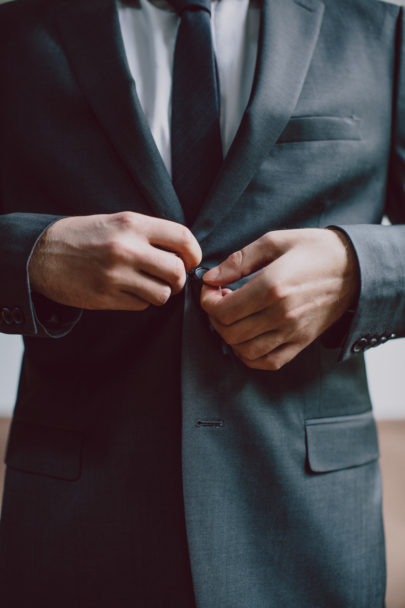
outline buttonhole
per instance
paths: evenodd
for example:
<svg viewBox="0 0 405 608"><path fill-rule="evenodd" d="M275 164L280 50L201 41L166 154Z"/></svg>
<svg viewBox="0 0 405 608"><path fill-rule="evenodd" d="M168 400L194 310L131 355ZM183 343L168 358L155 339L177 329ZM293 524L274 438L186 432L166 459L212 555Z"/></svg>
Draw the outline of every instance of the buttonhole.
<svg viewBox="0 0 405 608"><path fill-rule="evenodd" d="M217 428L223 428L224 426L224 421L222 420L198 420L196 423L196 427Z"/></svg>

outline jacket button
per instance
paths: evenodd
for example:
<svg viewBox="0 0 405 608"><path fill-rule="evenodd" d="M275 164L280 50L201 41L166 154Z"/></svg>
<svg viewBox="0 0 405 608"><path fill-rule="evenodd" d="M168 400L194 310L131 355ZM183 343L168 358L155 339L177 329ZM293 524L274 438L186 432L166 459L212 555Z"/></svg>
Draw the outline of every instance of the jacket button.
<svg viewBox="0 0 405 608"><path fill-rule="evenodd" d="M13 324L13 320L11 310L7 307L2 307L1 312L1 316L2 320L5 325L9 326Z"/></svg>
<svg viewBox="0 0 405 608"><path fill-rule="evenodd" d="M364 352L369 345L369 340L365 337L361 337L352 347L352 352L356 354L362 352Z"/></svg>
<svg viewBox="0 0 405 608"><path fill-rule="evenodd" d="M388 336L386 334L382 334L384 335L381 335L379 339L381 344L382 344L388 341Z"/></svg>
<svg viewBox="0 0 405 608"><path fill-rule="evenodd" d="M389 337L389 339L393 339L397 338L397 335L395 333L391 333Z"/></svg>
<svg viewBox="0 0 405 608"><path fill-rule="evenodd" d="M21 325L23 324L25 319L22 310L18 307L14 307L11 312L12 319L15 324L17 325Z"/></svg>
<svg viewBox="0 0 405 608"><path fill-rule="evenodd" d="M188 273L188 276L191 280L196 281L202 282L202 279L204 275L209 269L205 267L199 266L192 270Z"/></svg>
<svg viewBox="0 0 405 608"><path fill-rule="evenodd" d="M378 337L374 336L370 338L369 343L370 347L374 347L379 345L380 343L380 339Z"/></svg>

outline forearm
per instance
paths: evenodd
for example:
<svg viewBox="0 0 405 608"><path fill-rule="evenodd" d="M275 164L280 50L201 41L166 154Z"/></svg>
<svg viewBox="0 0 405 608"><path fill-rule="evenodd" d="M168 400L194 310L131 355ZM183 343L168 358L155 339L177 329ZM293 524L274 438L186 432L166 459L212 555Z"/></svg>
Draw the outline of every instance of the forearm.
<svg viewBox="0 0 405 608"><path fill-rule="evenodd" d="M395 338L405 336L405 226L357 225L338 226L349 237L357 256L360 274L360 289L356 308L343 344L340 358L344 359L353 354L361 353L369 348Z"/></svg>
<svg viewBox="0 0 405 608"><path fill-rule="evenodd" d="M61 216L31 213L12 213L0 215L0 304L1 308L0 325L0 332L12 334L21 334L31 336L58 337L65 335L77 323L81 314L80 310L68 308L49 302L46 307L43 299L39 300L31 290L28 268L32 253L37 243L43 234Z"/></svg>

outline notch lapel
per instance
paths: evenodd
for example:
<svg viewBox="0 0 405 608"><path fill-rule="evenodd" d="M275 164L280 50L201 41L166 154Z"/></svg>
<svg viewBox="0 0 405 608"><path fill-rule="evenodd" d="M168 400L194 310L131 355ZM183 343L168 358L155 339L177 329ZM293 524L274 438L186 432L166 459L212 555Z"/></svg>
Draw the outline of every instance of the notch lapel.
<svg viewBox="0 0 405 608"><path fill-rule="evenodd" d="M246 188L265 157L280 136L291 116L298 101L318 38L324 10L324 5L318 0L263 0L263 4L257 64L252 93L237 134L210 193L192 229L201 244L220 222L231 210Z"/></svg>
<svg viewBox="0 0 405 608"><path fill-rule="evenodd" d="M136 92L135 84L131 76L127 62L120 29L116 0L61 0L52 4L58 32L69 62L81 88L98 119L127 168L139 189L157 215L184 224L184 215L179 201L147 123Z"/></svg>

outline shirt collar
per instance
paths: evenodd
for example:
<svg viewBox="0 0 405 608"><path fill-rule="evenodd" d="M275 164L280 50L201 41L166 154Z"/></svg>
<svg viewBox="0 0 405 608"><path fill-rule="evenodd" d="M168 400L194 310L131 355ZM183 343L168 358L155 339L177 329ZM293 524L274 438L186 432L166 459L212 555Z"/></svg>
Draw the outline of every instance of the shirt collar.
<svg viewBox="0 0 405 608"><path fill-rule="evenodd" d="M147 0L152 4L158 8L163 10L167 10L173 12L175 11L172 6L165 0ZM134 8L141 8L140 0L120 0L120 4L124 6L130 6ZM222 0L211 0L214 2L219 2Z"/></svg>
<svg viewBox="0 0 405 608"><path fill-rule="evenodd" d="M158 8L164 10L174 12L173 7L165 0L147 0L152 4ZM120 4L124 6L129 6L140 9L141 7L140 0L120 0ZM253 7L260 8L262 0L250 0L250 6ZM214 2L219 2L222 0L211 0Z"/></svg>

